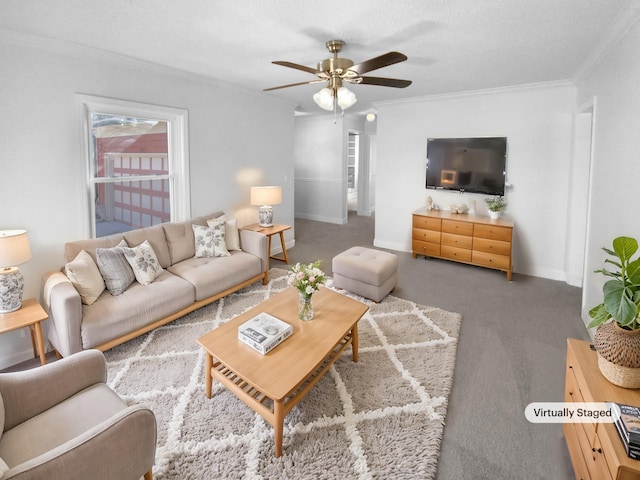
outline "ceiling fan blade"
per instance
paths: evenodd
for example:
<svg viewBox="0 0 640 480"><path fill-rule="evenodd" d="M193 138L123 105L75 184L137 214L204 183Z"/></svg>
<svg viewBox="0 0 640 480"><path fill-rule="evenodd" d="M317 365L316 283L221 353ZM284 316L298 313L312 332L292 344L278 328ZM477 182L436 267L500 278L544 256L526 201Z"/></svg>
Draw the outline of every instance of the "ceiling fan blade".
<svg viewBox="0 0 640 480"><path fill-rule="evenodd" d="M313 80L305 82L302 82L285 85L274 87L263 89L263 91L270 91L285 88L297 86L302 85L318 83L322 82L326 82L327 81L323 79L319 79L317 80Z"/></svg>
<svg viewBox="0 0 640 480"><path fill-rule="evenodd" d="M291 62L285 61L274 61L271 63L278 65L300 70L316 75L321 72L316 69L302 65Z"/></svg>
<svg viewBox="0 0 640 480"><path fill-rule="evenodd" d="M389 52L380 56L364 61L347 69L355 72L360 75L361 74L394 64L407 60L407 58L404 54L397 52Z"/></svg>
<svg viewBox="0 0 640 480"><path fill-rule="evenodd" d="M392 87L399 88L405 88L412 84L412 81L399 79L376 77L372 77L362 76L360 84L364 84L382 86Z"/></svg>

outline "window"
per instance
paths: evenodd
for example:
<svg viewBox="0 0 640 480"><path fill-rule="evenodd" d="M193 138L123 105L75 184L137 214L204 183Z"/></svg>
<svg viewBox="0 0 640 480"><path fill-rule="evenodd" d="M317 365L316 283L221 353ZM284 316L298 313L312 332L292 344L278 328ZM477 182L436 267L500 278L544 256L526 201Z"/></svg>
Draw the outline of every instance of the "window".
<svg viewBox="0 0 640 480"><path fill-rule="evenodd" d="M86 167L89 195L87 213L92 238L154 225L169 221L177 221L190 218L190 206L187 143L187 112L183 110L83 95L79 98L82 102L86 129L87 157Z"/></svg>

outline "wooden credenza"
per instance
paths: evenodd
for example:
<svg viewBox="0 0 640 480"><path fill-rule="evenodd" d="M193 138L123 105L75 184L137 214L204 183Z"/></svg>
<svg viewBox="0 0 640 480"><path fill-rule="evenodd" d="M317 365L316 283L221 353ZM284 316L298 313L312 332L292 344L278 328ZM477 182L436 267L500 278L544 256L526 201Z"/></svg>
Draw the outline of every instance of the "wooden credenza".
<svg viewBox="0 0 640 480"><path fill-rule="evenodd" d="M563 423L563 431L572 462L576 479L583 480L640 480L640 461L628 457L614 425L610 423ZM591 350L588 342L568 338L564 402L612 402L636 406L640 406L640 391L618 387L606 380L598 369L596 352Z"/></svg>
<svg viewBox="0 0 640 480"><path fill-rule="evenodd" d="M412 254L415 259L419 255L450 260L505 271L509 281L512 277L512 242L514 223L508 220L500 219L493 220L487 217L465 214L453 214L447 211L428 211L425 207L413 212L412 227Z"/></svg>

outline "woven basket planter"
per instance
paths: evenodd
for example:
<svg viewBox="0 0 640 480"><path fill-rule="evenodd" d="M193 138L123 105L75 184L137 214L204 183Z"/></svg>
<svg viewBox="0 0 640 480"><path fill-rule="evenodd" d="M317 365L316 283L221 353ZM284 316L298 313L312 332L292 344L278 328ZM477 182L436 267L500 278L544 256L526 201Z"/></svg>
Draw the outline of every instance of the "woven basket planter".
<svg viewBox="0 0 640 480"><path fill-rule="evenodd" d="M606 379L617 386L635 389L640 387L640 330L625 330L614 321L598 326L594 339L594 343L598 356L598 364L601 372Z"/></svg>

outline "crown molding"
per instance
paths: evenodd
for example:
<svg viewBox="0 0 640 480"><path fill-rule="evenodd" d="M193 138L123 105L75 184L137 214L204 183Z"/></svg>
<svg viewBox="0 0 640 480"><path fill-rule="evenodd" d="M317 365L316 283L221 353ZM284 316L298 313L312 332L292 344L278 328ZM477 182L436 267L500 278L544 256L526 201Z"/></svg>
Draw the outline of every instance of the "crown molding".
<svg viewBox="0 0 640 480"><path fill-rule="evenodd" d="M169 76L181 79L201 82L265 98L263 93L244 88L223 80L159 64L134 57L62 40L5 29L0 29L0 42L23 46L67 56L74 58L95 60L120 67L129 68L156 74ZM277 100L281 103L289 103L293 108L298 104L284 100Z"/></svg>
<svg viewBox="0 0 640 480"><path fill-rule="evenodd" d="M413 103L427 101L447 100L477 96L494 95L498 95L508 93L534 91L534 90L562 88L575 88L574 83L568 79L555 81L531 83L508 86L466 91L437 94L425 96L374 102L373 103L374 107L389 105L394 105L406 103Z"/></svg>
<svg viewBox="0 0 640 480"><path fill-rule="evenodd" d="M620 10L612 22L610 27L600 43L596 46L581 65L574 73L571 78L574 84L578 83L583 79L599 65L615 47L629 32L640 20L640 2L630 1L625 7Z"/></svg>

